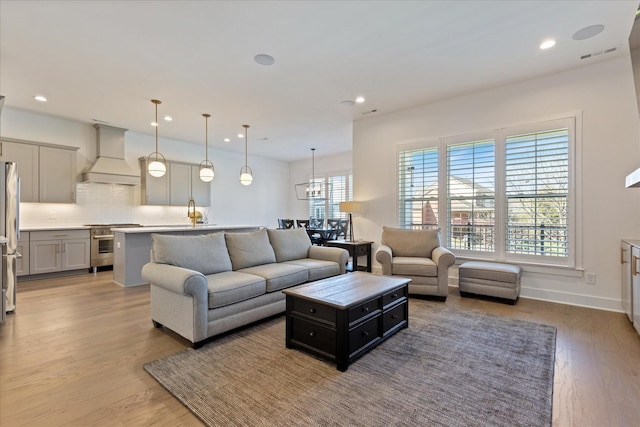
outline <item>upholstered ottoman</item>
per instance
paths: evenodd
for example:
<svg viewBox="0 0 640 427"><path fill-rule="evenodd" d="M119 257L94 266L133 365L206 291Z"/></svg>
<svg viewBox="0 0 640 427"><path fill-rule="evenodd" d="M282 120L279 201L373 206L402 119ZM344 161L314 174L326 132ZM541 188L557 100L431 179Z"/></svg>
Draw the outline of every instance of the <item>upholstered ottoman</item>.
<svg viewBox="0 0 640 427"><path fill-rule="evenodd" d="M479 295L501 298L507 300L514 305L520 293L521 267L514 265L490 262L482 262L470 261L464 263L459 266L459 291L462 296Z"/></svg>

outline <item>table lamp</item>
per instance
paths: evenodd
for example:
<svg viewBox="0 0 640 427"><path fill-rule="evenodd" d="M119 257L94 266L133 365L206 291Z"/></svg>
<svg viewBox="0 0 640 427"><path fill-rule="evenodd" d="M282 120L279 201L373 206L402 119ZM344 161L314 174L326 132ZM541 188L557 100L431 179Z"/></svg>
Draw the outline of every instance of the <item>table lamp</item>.
<svg viewBox="0 0 640 427"><path fill-rule="evenodd" d="M348 231L348 241L352 242L354 241L352 215L352 213L358 213L362 212L362 204L358 202L350 201L345 202L339 202L339 211L348 213L349 217L348 222L349 233Z"/></svg>

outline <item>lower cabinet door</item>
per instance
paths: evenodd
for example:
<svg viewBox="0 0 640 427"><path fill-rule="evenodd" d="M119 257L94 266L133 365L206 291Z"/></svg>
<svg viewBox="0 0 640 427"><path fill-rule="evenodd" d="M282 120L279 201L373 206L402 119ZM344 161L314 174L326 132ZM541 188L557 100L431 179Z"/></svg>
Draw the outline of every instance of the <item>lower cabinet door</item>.
<svg viewBox="0 0 640 427"><path fill-rule="evenodd" d="M61 267L61 244L60 240L44 240L40 241L30 242L30 274L36 274L60 271Z"/></svg>
<svg viewBox="0 0 640 427"><path fill-rule="evenodd" d="M69 239L62 242L62 270L70 270L81 269L90 267L90 239Z"/></svg>

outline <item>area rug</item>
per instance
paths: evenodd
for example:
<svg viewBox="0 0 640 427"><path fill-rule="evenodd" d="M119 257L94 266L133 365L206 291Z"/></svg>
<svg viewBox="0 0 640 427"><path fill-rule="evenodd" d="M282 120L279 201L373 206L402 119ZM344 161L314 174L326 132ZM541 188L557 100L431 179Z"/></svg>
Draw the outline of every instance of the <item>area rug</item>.
<svg viewBox="0 0 640 427"><path fill-rule="evenodd" d="M402 330L350 365L346 372L337 371L335 365L295 349L285 349L285 316L272 319L213 341L198 350L189 349L144 365L144 369L207 425L214 426L551 426L556 329L550 326L448 307L442 303L410 298L409 328Z"/></svg>

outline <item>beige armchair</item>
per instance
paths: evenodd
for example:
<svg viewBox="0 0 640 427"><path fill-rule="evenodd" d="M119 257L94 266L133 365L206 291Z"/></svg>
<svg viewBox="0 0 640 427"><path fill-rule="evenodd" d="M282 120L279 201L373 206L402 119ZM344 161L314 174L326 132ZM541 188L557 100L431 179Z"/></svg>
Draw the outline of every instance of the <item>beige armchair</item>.
<svg viewBox="0 0 640 427"><path fill-rule="evenodd" d="M455 263L455 257L452 252L440 245L440 235L439 230L411 230L383 227L381 244L376 251L376 259L382 266L382 275L396 275L410 278L409 289L409 294L433 295L444 301L448 293L448 268Z"/></svg>

